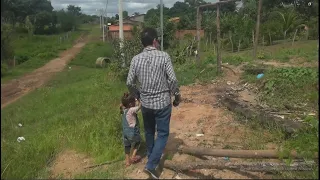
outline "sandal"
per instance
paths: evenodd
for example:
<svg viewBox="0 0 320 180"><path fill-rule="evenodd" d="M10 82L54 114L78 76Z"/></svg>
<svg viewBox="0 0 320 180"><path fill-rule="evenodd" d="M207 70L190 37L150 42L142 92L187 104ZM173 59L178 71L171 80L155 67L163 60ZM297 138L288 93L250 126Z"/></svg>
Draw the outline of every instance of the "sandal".
<svg viewBox="0 0 320 180"><path fill-rule="evenodd" d="M138 155L133 158L131 158L132 165L133 164L140 162L141 158L142 160L141 156Z"/></svg>

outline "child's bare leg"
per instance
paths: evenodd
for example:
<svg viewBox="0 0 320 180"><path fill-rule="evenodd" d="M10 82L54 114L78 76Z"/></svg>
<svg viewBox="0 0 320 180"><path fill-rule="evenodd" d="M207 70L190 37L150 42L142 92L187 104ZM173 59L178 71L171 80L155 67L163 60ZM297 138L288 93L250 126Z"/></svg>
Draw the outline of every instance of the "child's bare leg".
<svg viewBox="0 0 320 180"><path fill-rule="evenodd" d="M135 144L131 158L132 162L135 163L141 159L141 157L136 155L138 150L140 146L140 142L139 142Z"/></svg>
<svg viewBox="0 0 320 180"><path fill-rule="evenodd" d="M131 161L130 154L131 146L125 146L125 157L126 155L125 160L125 164L126 166L130 166L131 165Z"/></svg>
<svg viewBox="0 0 320 180"><path fill-rule="evenodd" d="M133 151L131 158L134 159L136 156L136 152L137 154L138 149L134 148Z"/></svg>
<svg viewBox="0 0 320 180"><path fill-rule="evenodd" d="M126 166L130 166L131 165L131 161L130 156L129 154L126 154L125 164Z"/></svg>

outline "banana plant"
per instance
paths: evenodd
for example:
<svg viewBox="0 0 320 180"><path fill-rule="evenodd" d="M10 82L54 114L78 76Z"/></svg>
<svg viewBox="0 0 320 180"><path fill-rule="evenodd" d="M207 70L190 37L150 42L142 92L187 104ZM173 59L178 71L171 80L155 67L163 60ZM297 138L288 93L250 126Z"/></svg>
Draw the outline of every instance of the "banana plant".
<svg viewBox="0 0 320 180"><path fill-rule="evenodd" d="M294 10L295 9L293 9L288 12L282 13L284 12L276 11L276 13L278 13L281 18L282 22L282 28L284 39L285 41L288 32L294 29L299 20L297 15Z"/></svg>

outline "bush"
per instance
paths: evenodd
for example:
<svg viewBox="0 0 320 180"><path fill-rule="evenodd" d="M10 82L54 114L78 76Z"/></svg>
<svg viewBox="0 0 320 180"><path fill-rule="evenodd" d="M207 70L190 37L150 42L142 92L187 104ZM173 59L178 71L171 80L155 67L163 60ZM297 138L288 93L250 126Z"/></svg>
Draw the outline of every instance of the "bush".
<svg viewBox="0 0 320 180"><path fill-rule="evenodd" d="M140 38L138 35L131 40L124 40L123 43L123 47L121 51L120 46L120 41L118 40L114 40L112 44L113 44L114 50L113 62L115 65L113 66L115 71L120 73L119 74L123 80L126 79L127 74L128 74L131 61L134 56L142 52L143 48L142 44L141 43ZM125 67L123 67L123 62L122 58L124 57ZM122 53L124 56L122 57Z"/></svg>
<svg viewBox="0 0 320 180"><path fill-rule="evenodd" d="M16 63L18 64L22 64L22 63L27 61L28 59L29 61L29 56L27 55L18 55L16 56L15 57Z"/></svg>

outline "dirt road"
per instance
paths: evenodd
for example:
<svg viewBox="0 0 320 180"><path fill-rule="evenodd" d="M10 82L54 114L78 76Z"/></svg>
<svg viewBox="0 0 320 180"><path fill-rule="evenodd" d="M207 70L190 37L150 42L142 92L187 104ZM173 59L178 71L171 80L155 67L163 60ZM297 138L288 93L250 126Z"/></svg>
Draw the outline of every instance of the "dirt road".
<svg viewBox="0 0 320 180"><path fill-rule="evenodd" d="M14 102L23 96L32 91L40 87L50 79L54 75L58 72L62 71L68 62L71 60L79 53L86 43L82 36L75 45L71 48L61 53L58 58L52 60L45 65L17 79L12 80L9 82L1 85L1 109Z"/></svg>
<svg viewBox="0 0 320 180"><path fill-rule="evenodd" d="M237 68L235 73L229 72L224 78L220 78L213 82L205 85L197 84L181 87L181 93L184 100L178 108L173 108L172 116L170 126L170 131L171 131L166 149L168 153L167 159L177 163L186 162L191 162L199 160L199 159L189 155L176 153L176 149L181 145L196 147L204 147L216 149L246 149L251 138L252 130L244 124L234 119L234 116L229 111L222 107L216 105L218 100L215 95L219 94L221 89L224 86L228 86L228 81L237 84L239 81L239 71ZM263 173L257 173L247 172L243 173L235 172L230 170L206 169L200 170L194 173L203 175L189 176L166 169L164 169L161 176L161 179L181 179L208 178L213 179L217 178L222 179L251 179L270 178ZM147 160L145 157L141 163L134 165L128 169L126 171L125 177L139 179L146 179L149 177L144 173L142 172ZM267 149L274 149L273 144L266 144ZM241 159L231 158L229 161L244 161ZM196 135L200 133L205 135L199 137Z"/></svg>

